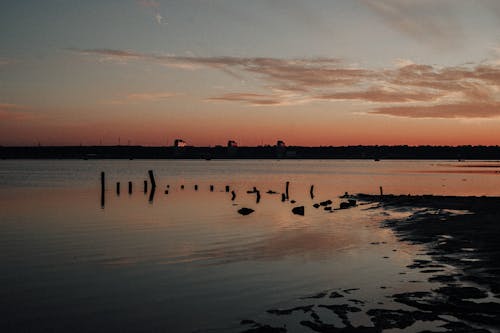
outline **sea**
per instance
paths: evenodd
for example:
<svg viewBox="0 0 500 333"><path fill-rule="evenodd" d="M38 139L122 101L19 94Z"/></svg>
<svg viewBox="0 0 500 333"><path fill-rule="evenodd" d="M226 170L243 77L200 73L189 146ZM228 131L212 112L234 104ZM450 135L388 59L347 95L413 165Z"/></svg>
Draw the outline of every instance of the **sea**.
<svg viewBox="0 0 500 333"><path fill-rule="evenodd" d="M337 291L364 309L376 307L399 308L387 296L400 292L432 289L434 285L427 280L428 275L406 267L416 258L426 258L426 250L420 245L400 241L390 229L380 226L386 219L405 218L407 211L387 211L374 204L358 202L357 207L339 210L342 195L359 193L380 194L421 194L475 196L500 196L500 163L495 161L386 160L19 160L1 160L0 168L0 332L240 332L252 327L248 323L285 327L290 332L308 332L300 322L311 314L296 310L289 316L280 316L268 310L293 308ZM323 321L342 326L342 320L326 309L317 309ZM370 319L362 312L349 315L357 325L370 326ZM331 199L332 211L312 205ZM149 169L154 173L156 188L152 194L148 174ZM407 331L417 331L432 328L420 323ZM304 205L304 215L295 215L291 209ZM255 211L243 216L237 210L246 207ZM101 192L101 172L105 172L105 189ZM289 198L281 200L289 181ZM261 192L260 201L253 192L254 187ZM325 304L339 301L326 297Z"/></svg>

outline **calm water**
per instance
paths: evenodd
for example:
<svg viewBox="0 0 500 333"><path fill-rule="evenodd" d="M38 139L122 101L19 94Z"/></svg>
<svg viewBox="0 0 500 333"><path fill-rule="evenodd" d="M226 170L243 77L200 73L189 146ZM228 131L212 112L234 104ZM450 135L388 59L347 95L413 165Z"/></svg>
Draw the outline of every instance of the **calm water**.
<svg viewBox="0 0 500 333"><path fill-rule="evenodd" d="M382 302L391 308L387 295L415 289L415 281L426 281L422 274L405 268L422 249L416 246L398 242L390 230L378 227L388 213L365 206L330 213L312 207L313 203L331 198L338 207L338 196L346 192L378 193L379 185L388 193L475 195L500 195L500 165L493 162L415 161L129 161L0 161L0 300L1 308L0 329L15 331L100 331L231 332L244 329L238 323L245 318L281 325L285 319L266 314L267 309L294 306L303 297L325 290L340 288L360 288L352 296L366 301L366 307ZM149 169L155 170L158 187L152 202L143 192L142 183ZM279 195L264 194L269 189L282 193L285 181L291 181L290 196L297 204L282 203ZM100 204L99 171L106 171L107 188L104 208ZM261 203L256 204L254 194L246 194L254 185L262 191ZM292 215L291 208L299 204L307 207L305 216ZM238 193L234 203L223 189L228 184ZM236 212L242 207L254 208L255 212L247 217ZM300 332L306 329L291 322L286 324L290 332ZM130 196L125 185L129 180L134 182L134 192ZM114 185L119 180L122 184L121 196L116 195ZM310 184L315 184L315 200L309 197ZM369 324L368 318L357 318L360 324ZM417 288L430 288L427 282L421 282ZM209 184L215 185L215 192L209 192ZM168 196L163 192L170 185Z"/></svg>

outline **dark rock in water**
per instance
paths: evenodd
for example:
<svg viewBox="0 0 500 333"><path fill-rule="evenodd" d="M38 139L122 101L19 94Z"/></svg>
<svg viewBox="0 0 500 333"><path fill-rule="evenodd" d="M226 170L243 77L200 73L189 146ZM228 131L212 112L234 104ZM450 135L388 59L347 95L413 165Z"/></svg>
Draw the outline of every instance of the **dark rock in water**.
<svg viewBox="0 0 500 333"><path fill-rule="evenodd" d="M328 206L332 204L333 203L332 200L327 200L319 203L321 204L319 205L324 206Z"/></svg>
<svg viewBox="0 0 500 333"><path fill-rule="evenodd" d="M349 199L348 202L352 207L356 206L357 202L355 199Z"/></svg>
<svg viewBox="0 0 500 333"><path fill-rule="evenodd" d="M283 192L281 195L281 201L284 202L286 201L286 196Z"/></svg>
<svg viewBox="0 0 500 333"><path fill-rule="evenodd" d="M442 287L435 290L437 292L444 295L451 297L457 297L461 299L479 299L486 298L488 295L486 291L473 287L465 287L453 285L447 285L449 286Z"/></svg>
<svg viewBox="0 0 500 333"><path fill-rule="evenodd" d="M332 207L330 206L324 207L324 210L327 211L331 211L332 209Z"/></svg>
<svg viewBox="0 0 500 333"><path fill-rule="evenodd" d="M316 203L312 206L315 208L319 208L320 206L320 204Z"/></svg>
<svg viewBox="0 0 500 333"><path fill-rule="evenodd" d="M304 216L305 212L305 210L304 206L297 206L299 207L295 207L292 209L292 213L298 215Z"/></svg>
<svg viewBox="0 0 500 333"><path fill-rule="evenodd" d="M361 309L351 306L344 304L340 305L319 305L319 307L326 308L332 311L341 319L343 324L348 327L352 327L353 326L348 317L348 313L353 312L361 312Z"/></svg>
<svg viewBox="0 0 500 333"><path fill-rule="evenodd" d="M357 291L361 289L357 288L348 288L350 289L346 289L342 290L346 293L349 294L353 291Z"/></svg>
<svg viewBox="0 0 500 333"><path fill-rule="evenodd" d="M351 207L351 205L347 202L341 202L340 205L340 209L347 209Z"/></svg>
<svg viewBox="0 0 500 333"><path fill-rule="evenodd" d="M329 297L332 298L340 298L344 297L343 295L335 291L331 293Z"/></svg>
<svg viewBox="0 0 500 333"><path fill-rule="evenodd" d="M269 325L266 325L260 324L254 321L249 320L245 320L245 323L242 322L241 324L246 325L252 325L253 327L249 329L242 331L242 333L286 333L287 329L283 327L273 327Z"/></svg>
<svg viewBox="0 0 500 333"><path fill-rule="evenodd" d="M304 297L301 297L301 299L317 299L325 297L328 294L326 293L328 292L324 291L313 295Z"/></svg>
<svg viewBox="0 0 500 333"><path fill-rule="evenodd" d="M302 320L300 324L307 327L316 332L335 333L380 333L380 329L373 327L358 326L356 327L352 326L348 326L341 328L339 328L331 324L327 324L319 321L314 322L310 321Z"/></svg>
<svg viewBox="0 0 500 333"><path fill-rule="evenodd" d="M456 275L438 275L428 278L428 281L431 282L452 282L456 281Z"/></svg>
<svg viewBox="0 0 500 333"><path fill-rule="evenodd" d="M269 190L265 193L270 194L276 194L278 193L272 190Z"/></svg>
<svg viewBox="0 0 500 333"><path fill-rule="evenodd" d="M293 204L297 202L294 200L289 201Z"/></svg>
<svg viewBox="0 0 500 333"><path fill-rule="evenodd" d="M239 214L244 215L248 215L254 212L254 210L249 208L244 207L238 210L238 212Z"/></svg>
<svg viewBox="0 0 500 333"><path fill-rule="evenodd" d="M298 306L293 308L287 309L273 309L267 310L268 313L278 315L288 315L295 311L302 311L305 313L311 311L314 306L315 305L308 305L306 306Z"/></svg>
<svg viewBox="0 0 500 333"><path fill-rule="evenodd" d="M368 315L372 316L371 320L377 328L382 329L391 329L393 328L404 329L414 324L417 320L428 321L433 321L438 319L436 314L419 311L410 311L398 310L376 309L372 309L367 312Z"/></svg>

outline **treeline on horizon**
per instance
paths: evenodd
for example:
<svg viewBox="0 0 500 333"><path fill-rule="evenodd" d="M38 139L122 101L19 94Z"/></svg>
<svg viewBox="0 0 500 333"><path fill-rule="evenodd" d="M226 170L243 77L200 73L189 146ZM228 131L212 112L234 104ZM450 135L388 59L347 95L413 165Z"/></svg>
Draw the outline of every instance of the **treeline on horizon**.
<svg viewBox="0 0 500 333"><path fill-rule="evenodd" d="M21 147L8 147L0 146L0 159L7 159L355 159L437 159L468 160L475 159L500 160L500 146L409 146L405 145L393 146L322 146L316 147L294 146L286 146L226 147L222 146L208 147L201 147L189 146L183 147L161 146L157 147L149 146L43 146Z"/></svg>

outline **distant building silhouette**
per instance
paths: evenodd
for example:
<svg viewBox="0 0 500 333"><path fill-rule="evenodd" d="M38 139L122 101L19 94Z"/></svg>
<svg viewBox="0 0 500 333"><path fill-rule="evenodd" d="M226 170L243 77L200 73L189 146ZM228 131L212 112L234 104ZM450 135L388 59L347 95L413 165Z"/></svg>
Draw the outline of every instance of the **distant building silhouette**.
<svg viewBox="0 0 500 333"><path fill-rule="evenodd" d="M284 141L280 140L278 140L276 144L276 157L279 158L283 158L286 152L286 146Z"/></svg>
<svg viewBox="0 0 500 333"><path fill-rule="evenodd" d="M181 147L185 147L187 144L184 140L180 139L175 139L174 143L174 147L178 147L177 148Z"/></svg>

